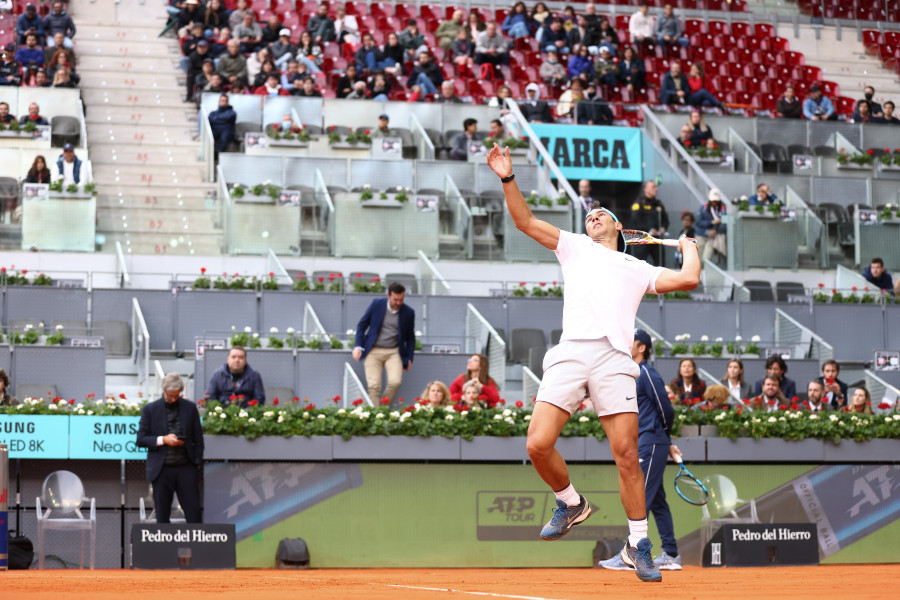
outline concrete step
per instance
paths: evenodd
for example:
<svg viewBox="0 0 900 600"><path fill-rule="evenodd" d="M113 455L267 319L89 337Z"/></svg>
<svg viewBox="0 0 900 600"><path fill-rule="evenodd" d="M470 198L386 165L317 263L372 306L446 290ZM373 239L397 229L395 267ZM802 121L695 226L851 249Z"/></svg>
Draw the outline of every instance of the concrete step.
<svg viewBox="0 0 900 600"><path fill-rule="evenodd" d="M148 90L152 88L158 88L162 86L178 86L179 80L183 83L185 77L179 75L179 71L154 73L154 74L137 72L124 74L114 73L99 70L84 72L80 70L82 81L89 83L91 86L90 90L112 86L120 86L130 88L136 88L140 91Z"/></svg>
<svg viewBox="0 0 900 600"><path fill-rule="evenodd" d="M216 233L216 215L209 212L204 213L194 212L179 215L175 214L162 214L151 211L136 211L132 209L124 209L118 210L106 209L98 217L97 224L98 230L106 231L125 232L145 231L155 233L179 234L190 233Z"/></svg>
<svg viewBox="0 0 900 600"><path fill-rule="evenodd" d="M91 144L90 154L93 165L104 163L131 164L153 165L161 167L177 164L182 165L197 161L197 155L199 151L199 145L185 146L166 146L162 145L146 146L136 146L130 143L115 143Z"/></svg>
<svg viewBox="0 0 900 600"><path fill-rule="evenodd" d="M220 211L219 206L214 198L203 194L197 195L192 194L181 197L172 196L140 195L123 196L99 194L97 201L98 209L108 209L114 212L126 210L131 211L135 214L142 214L149 211L159 215L214 213L218 215Z"/></svg>
<svg viewBox="0 0 900 600"><path fill-rule="evenodd" d="M169 58L154 58L112 55L107 55L79 52L78 57L78 71L112 73L170 73L177 72L179 68L178 56L174 55Z"/></svg>
<svg viewBox="0 0 900 600"><path fill-rule="evenodd" d="M109 232L104 234L105 240L101 251L108 252L114 251L116 241L120 241L126 254L169 255L187 255L214 256L222 253L222 245L223 235L219 233L203 235L196 234L175 236L166 234Z"/></svg>
<svg viewBox="0 0 900 600"><path fill-rule="evenodd" d="M159 167L155 165L105 165L101 163L96 170L96 178L101 179L105 177L118 178L119 182L128 185L140 186L156 183L163 185L174 185L197 184L203 183L200 164L191 164Z"/></svg>
<svg viewBox="0 0 900 600"><path fill-rule="evenodd" d="M104 166L102 170L94 172L94 179L99 189L105 194L116 197L120 194L124 197L135 197L139 198L154 197L178 197L179 193L183 198L192 197L199 198L216 191L216 184L203 182L175 183L158 179L141 180L140 176L134 177L121 177L117 180L116 175L111 172L107 173L112 168Z"/></svg>
<svg viewBox="0 0 900 600"><path fill-rule="evenodd" d="M182 102L182 90L176 87L171 91L165 91L154 89L140 91L136 89L122 87L121 89L95 88L81 92L87 107L98 107L102 110L114 108L126 108L131 109L135 107L182 111L187 108L192 109L193 107Z"/></svg>
<svg viewBox="0 0 900 600"><path fill-rule="evenodd" d="M138 40L133 37L129 38L105 39L100 37L99 33L85 41L82 37L79 29L79 50L82 45L90 47L90 55L101 55L111 57L119 56L133 58L159 58L166 59L180 57L180 52L177 45L170 43L168 39L146 38L142 40ZM79 58L86 55L81 51Z"/></svg>
<svg viewBox="0 0 900 600"><path fill-rule="evenodd" d="M183 105L178 108L160 108L146 104L134 103L132 107L122 106L98 106L88 109L88 120L92 122L113 121L127 121L137 125L163 125L167 123L175 123L196 120L196 111L192 105Z"/></svg>
<svg viewBox="0 0 900 600"><path fill-rule="evenodd" d="M91 147L95 144L122 143L127 143L136 147L146 145L187 146L199 147L199 141L193 141L192 137L196 132L196 123L182 128L174 126L149 128L145 127L137 128L133 125L109 125L105 123L93 123L88 125L88 131Z"/></svg>

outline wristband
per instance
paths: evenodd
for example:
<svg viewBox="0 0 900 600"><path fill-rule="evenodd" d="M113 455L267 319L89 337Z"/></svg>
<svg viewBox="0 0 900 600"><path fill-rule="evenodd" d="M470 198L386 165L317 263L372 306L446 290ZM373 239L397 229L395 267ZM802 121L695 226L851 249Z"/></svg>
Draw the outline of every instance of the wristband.
<svg viewBox="0 0 900 600"><path fill-rule="evenodd" d="M515 176L515 174L514 173L505 178L501 178L501 183L508 183L514 180Z"/></svg>

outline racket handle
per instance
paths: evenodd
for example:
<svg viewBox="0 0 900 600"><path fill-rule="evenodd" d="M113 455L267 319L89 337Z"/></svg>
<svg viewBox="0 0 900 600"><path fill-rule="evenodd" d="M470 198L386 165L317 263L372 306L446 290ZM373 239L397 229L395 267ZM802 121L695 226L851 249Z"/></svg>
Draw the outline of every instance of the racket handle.
<svg viewBox="0 0 900 600"><path fill-rule="evenodd" d="M674 460L677 464L681 464L683 461L683 459L681 455L677 455L674 458Z"/></svg>
<svg viewBox="0 0 900 600"><path fill-rule="evenodd" d="M680 247L680 242L676 239L667 238L659 240L662 245L674 247ZM696 244L696 240L692 238L688 238L688 239Z"/></svg>

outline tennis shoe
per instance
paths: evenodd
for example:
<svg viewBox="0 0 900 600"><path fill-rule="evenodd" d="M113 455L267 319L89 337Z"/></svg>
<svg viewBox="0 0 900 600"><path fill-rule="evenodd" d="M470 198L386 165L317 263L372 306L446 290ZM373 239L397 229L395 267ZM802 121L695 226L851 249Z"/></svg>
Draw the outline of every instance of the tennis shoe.
<svg viewBox="0 0 900 600"><path fill-rule="evenodd" d="M654 560L654 565L661 570L682 570L683 567L680 555L672 556L663 551L661 555Z"/></svg>
<svg viewBox="0 0 900 600"><path fill-rule="evenodd" d="M598 562L598 566L605 569L622 571L625 570L633 570L633 567L625 563L622 559L621 553L616 553L616 555L609 559Z"/></svg>
<svg viewBox="0 0 900 600"><path fill-rule="evenodd" d="M642 538L638 543L636 548L631 546L630 542L626 541L626 546L620 554L623 561L634 568L639 579L646 582L659 582L662 578L660 571L654 563L651 556L652 544L648 538Z"/></svg>
<svg viewBox="0 0 900 600"><path fill-rule="evenodd" d="M586 520L591 514L591 509L584 496L579 496L580 502L577 506L568 507L562 500L556 499L557 508L552 509L553 517L541 530L540 537L545 540L556 540L566 535L573 526Z"/></svg>

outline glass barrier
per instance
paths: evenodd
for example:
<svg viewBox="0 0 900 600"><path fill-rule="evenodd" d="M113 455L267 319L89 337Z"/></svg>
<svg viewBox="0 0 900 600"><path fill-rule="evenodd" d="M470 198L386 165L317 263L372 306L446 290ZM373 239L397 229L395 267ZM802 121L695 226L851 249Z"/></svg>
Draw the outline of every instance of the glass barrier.
<svg viewBox="0 0 900 600"><path fill-rule="evenodd" d="M38 251L76 251L91 252L95 251L96 197L89 194L78 194L71 197L33 196L22 195L22 249Z"/></svg>

